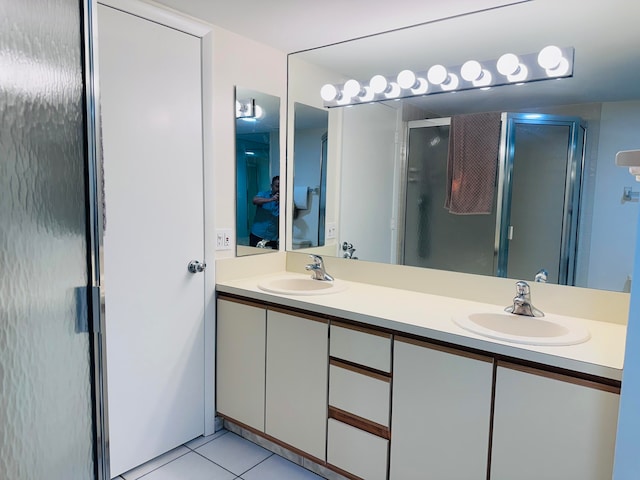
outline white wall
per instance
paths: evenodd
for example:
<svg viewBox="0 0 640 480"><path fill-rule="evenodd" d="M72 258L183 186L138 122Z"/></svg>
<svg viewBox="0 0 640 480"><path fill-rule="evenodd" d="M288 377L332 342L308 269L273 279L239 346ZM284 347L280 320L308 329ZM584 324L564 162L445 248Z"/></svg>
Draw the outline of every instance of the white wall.
<svg viewBox="0 0 640 480"><path fill-rule="evenodd" d="M213 50L213 130L214 134L212 158L208 160L213 163L214 179L205 179L205 210L214 212L216 229L227 228L235 233L235 186L236 182L235 167L235 99L234 90L236 86L263 92L280 98L280 143L284 147L286 135L286 76L287 70L285 53L218 27L214 27ZM280 175L285 179L285 148L280 148ZM216 252L216 258L235 257L235 248ZM210 246L215 240L215 232L206 232L205 240ZM280 237L284 238L284 222L280 222ZM286 203L281 201L281 209Z"/></svg>
<svg viewBox="0 0 640 480"><path fill-rule="evenodd" d="M592 223L592 232L587 286L591 288L628 291L627 277L631 276L636 242L636 224L640 208L638 202L622 202L623 187L630 186L636 191L640 190L640 183L636 182L626 169L615 166L615 155L619 150L640 149L640 101L629 102L603 103L602 108L596 179Z"/></svg>

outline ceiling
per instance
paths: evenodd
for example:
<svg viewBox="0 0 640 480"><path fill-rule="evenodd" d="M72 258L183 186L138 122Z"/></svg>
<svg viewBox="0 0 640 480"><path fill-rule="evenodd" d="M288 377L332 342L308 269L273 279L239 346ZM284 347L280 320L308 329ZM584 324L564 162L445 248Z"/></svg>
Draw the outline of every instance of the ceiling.
<svg viewBox="0 0 640 480"><path fill-rule="evenodd" d="M530 0L393 0L288 0L155 0L158 3L288 53L296 52L409 26Z"/></svg>

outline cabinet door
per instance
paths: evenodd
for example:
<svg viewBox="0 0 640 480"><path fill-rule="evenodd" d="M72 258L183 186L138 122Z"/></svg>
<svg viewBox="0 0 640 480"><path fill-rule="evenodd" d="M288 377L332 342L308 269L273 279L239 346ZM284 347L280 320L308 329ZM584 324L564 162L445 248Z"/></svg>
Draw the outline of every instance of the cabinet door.
<svg viewBox="0 0 640 480"><path fill-rule="evenodd" d="M441 480L465 480L486 479L490 422L493 368L492 359L441 348L397 337L394 343L394 354L390 480L407 480L431 478Z"/></svg>
<svg viewBox="0 0 640 480"><path fill-rule="evenodd" d="M612 479L612 471L619 396L613 387L608 391L585 384L576 384L574 379L557 375L551 377L500 366L497 368L491 470L491 480L593 480Z"/></svg>
<svg viewBox="0 0 640 480"><path fill-rule="evenodd" d="M327 414L328 326L325 322L269 310L267 317L267 361L266 412L265 429L266 433L321 460L325 460L325 447Z"/></svg>
<svg viewBox="0 0 640 480"><path fill-rule="evenodd" d="M217 303L217 389L217 410L220 414L264 432L265 357L266 339L266 308L219 299Z"/></svg>

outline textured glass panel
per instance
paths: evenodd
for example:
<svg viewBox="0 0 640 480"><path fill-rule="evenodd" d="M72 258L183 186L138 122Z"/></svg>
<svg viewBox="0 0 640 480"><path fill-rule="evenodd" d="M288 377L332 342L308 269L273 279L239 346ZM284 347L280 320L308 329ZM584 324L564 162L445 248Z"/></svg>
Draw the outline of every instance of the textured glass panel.
<svg viewBox="0 0 640 480"><path fill-rule="evenodd" d="M404 247L404 264L409 265L467 273L493 275L494 234L496 217L495 204L491 215L453 215L445 207L448 150L450 126L430 126L410 129L408 149L408 166Z"/></svg>
<svg viewBox="0 0 640 480"><path fill-rule="evenodd" d="M0 477L4 479L93 479L92 424L88 334L75 334L75 305L74 288L87 284L86 264L83 125L83 101L81 60L80 3L76 0L0 0Z"/></svg>

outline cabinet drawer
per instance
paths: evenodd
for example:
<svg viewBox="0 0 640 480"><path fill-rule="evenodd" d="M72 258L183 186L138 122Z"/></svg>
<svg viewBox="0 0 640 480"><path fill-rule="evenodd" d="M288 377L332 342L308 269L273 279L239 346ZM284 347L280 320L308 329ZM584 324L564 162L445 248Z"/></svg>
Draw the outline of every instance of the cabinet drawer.
<svg viewBox="0 0 640 480"><path fill-rule="evenodd" d="M387 476L388 450L388 440L379 437L333 419L328 419L327 462L358 477L368 480L385 480Z"/></svg>
<svg viewBox="0 0 640 480"><path fill-rule="evenodd" d="M349 361L381 371L389 373L391 370L391 335L383 333L339 323L332 323L330 329L330 356Z"/></svg>
<svg viewBox="0 0 640 480"><path fill-rule="evenodd" d="M390 391L390 382L388 378L379 378L347 369L331 363L330 367L329 394L329 404L340 409L384 426L389 427Z"/></svg>

